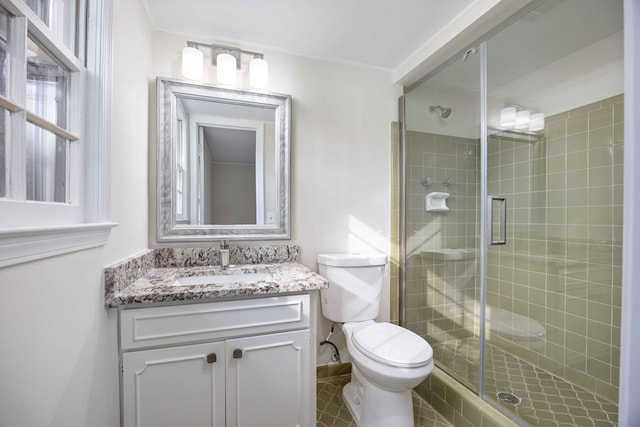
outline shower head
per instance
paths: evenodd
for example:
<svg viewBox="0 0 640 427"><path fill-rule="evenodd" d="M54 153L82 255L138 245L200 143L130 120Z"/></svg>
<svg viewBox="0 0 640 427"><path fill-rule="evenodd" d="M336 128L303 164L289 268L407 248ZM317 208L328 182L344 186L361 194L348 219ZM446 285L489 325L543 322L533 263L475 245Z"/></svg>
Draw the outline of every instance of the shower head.
<svg viewBox="0 0 640 427"><path fill-rule="evenodd" d="M433 111L440 110L440 114L443 119L447 119L450 115L452 112L452 108L448 108L439 105L435 106L430 106L429 109L430 112L435 112Z"/></svg>

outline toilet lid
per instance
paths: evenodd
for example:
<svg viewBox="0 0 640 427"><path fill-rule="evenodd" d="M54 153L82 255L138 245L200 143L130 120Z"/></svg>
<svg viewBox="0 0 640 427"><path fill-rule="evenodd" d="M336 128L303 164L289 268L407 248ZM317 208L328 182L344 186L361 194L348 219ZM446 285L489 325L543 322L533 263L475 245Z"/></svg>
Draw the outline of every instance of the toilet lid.
<svg viewBox="0 0 640 427"><path fill-rule="evenodd" d="M416 334L406 329L390 323L374 323L368 326L355 330L352 336L352 341L356 348L371 359L387 365L398 367L412 368L424 366L430 362L432 358L432 350L429 344L422 338Z"/></svg>

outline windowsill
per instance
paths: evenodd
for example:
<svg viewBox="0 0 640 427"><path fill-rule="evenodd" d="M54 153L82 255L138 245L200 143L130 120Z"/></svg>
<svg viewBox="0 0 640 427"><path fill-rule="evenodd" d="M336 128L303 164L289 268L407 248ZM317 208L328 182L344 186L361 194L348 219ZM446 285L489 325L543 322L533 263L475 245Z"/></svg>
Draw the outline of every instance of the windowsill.
<svg viewBox="0 0 640 427"><path fill-rule="evenodd" d="M111 230L117 223L108 223L95 223L48 227L27 227L0 229L0 267L4 267L49 257L105 245Z"/></svg>

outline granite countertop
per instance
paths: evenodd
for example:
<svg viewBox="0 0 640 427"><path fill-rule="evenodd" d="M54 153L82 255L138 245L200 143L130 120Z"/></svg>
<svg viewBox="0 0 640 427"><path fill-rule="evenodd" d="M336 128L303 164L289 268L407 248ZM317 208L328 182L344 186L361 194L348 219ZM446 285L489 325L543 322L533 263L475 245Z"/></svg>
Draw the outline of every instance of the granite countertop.
<svg viewBox="0 0 640 427"><path fill-rule="evenodd" d="M194 250L185 257L185 249L175 256L167 256L166 250L162 253L152 250L105 269L105 305L109 307L123 307L129 305L162 304L213 301L220 299L314 291L328 287L328 281L297 261L297 248L288 247L283 257L282 252L268 252L266 256L252 254L247 258L247 252L242 252L243 260L251 259L254 263L244 263L230 266L226 271L212 264L209 258ZM230 275L256 272L270 273L271 277L261 281L248 281L217 284L206 284L179 286L171 285L177 277L220 275ZM194 262L193 259L206 261Z"/></svg>

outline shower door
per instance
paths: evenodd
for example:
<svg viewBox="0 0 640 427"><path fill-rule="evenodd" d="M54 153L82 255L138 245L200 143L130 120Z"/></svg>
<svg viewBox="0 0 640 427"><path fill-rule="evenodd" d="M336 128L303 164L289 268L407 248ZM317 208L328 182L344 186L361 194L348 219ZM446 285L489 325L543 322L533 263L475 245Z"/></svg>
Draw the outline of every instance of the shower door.
<svg viewBox="0 0 640 427"><path fill-rule="evenodd" d="M435 362L477 393L479 389L480 360L478 319L480 292L479 272L480 202L480 55L478 49L471 49L460 54L433 76L415 87L404 97L405 107L404 157L405 161L405 214L404 325L426 339L433 346Z"/></svg>
<svg viewBox="0 0 640 427"><path fill-rule="evenodd" d="M544 3L472 48L459 53L451 61L408 90L404 98L404 266L403 279L404 325L425 338L432 345L436 365L521 425L616 425L619 368L622 240L623 87L622 80L622 0L564 0Z"/></svg>
<svg viewBox="0 0 640 427"><path fill-rule="evenodd" d="M494 221L488 224L488 240L500 240L499 228L506 225L506 242L486 245L485 328L483 375L484 398L496 402L499 409L512 413L532 425L615 425L617 420L617 400L620 315L622 236L623 85L622 66L622 0L566 0L546 3L523 16L486 42L487 205L487 210ZM490 198L497 195L506 202L506 221L500 221L500 202Z"/></svg>

